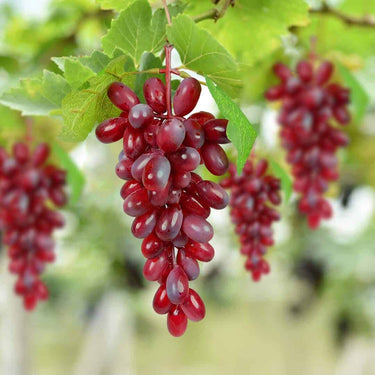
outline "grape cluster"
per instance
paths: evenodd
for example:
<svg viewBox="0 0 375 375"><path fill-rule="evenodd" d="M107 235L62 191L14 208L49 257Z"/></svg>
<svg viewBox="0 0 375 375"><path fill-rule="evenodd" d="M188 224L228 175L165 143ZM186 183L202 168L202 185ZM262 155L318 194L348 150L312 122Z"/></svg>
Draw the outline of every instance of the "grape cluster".
<svg viewBox="0 0 375 375"><path fill-rule="evenodd" d="M0 229L3 235L3 244L8 247L8 255L10 259L9 270L18 276L15 286L15 293L23 297L25 310L33 310L39 300L45 300L49 297L47 288L40 278L40 274L44 271L46 263L51 263L55 260L54 243L52 237L53 229L64 226L64 219L61 214L53 209L51 203L57 207L63 207L66 203L67 198L63 189L65 184L66 176L65 171L46 163L50 153L48 145L43 143L38 145L32 154L27 144L17 142L13 147L13 155L8 155L4 148L0 148Z"/></svg>
<svg viewBox="0 0 375 375"><path fill-rule="evenodd" d="M273 206L281 204L280 187L280 180L272 175L267 175L268 162L262 158L255 166L250 158L246 163L241 176L237 174L236 168L232 163L229 168L229 176L221 181L221 186L231 190L229 203L232 221L236 227L236 233L239 237L241 245L241 253L247 257L245 265L246 270L250 271L254 281L259 281L263 274L268 274L270 270L270 266L264 258L267 248L274 244L273 236L272 223L279 220L280 216L277 210Z"/></svg>
<svg viewBox="0 0 375 375"><path fill-rule="evenodd" d="M210 172L218 176L226 173L229 163L226 155L220 144L229 143L226 133L227 121L222 119L215 119L212 114L205 112L198 112L184 119L195 107L200 96L201 88L200 84L195 78L187 78L181 81L173 100L174 115L168 108L168 90L160 79L153 77L146 81L143 88L146 104L142 104L134 92L128 87L118 82L112 83L108 90L108 95L113 104L123 111L119 117L106 120L97 127L96 132L97 137L101 142L108 143L123 140L123 149L120 153L116 171L118 177L127 181L121 189L121 196L124 200L123 209L126 214L135 218L132 225L132 232L135 237L143 239L141 250L146 260L143 271L145 278L150 281L158 281L160 285L153 300L153 309L160 314L168 314L167 319L168 329L173 336L181 336L186 330L187 320L198 321L205 317L205 306L198 293L189 287L189 281L197 279L200 272L198 261L207 262L214 257L214 249L209 243L213 236L213 228L207 220L211 209L222 209L227 205L229 198L224 189L214 182L204 180L197 174L193 172L203 162Z"/></svg>
<svg viewBox="0 0 375 375"><path fill-rule="evenodd" d="M339 147L345 147L349 141L348 137L339 129L333 125L333 121L343 126L350 122L350 114L347 107L350 99L350 91L336 83L330 82L334 69L333 64L327 61L322 62L315 70L312 63L308 61L300 61L296 68L296 74L293 74L289 68L279 63L274 66L274 71L281 81L279 85L272 87L266 92L265 97L270 101L282 100L282 106L278 120L282 127L281 133L282 145L287 150L287 160L292 166L292 173L294 177L294 190L302 195L299 204L299 211L307 216L310 228L314 229L318 227L322 219L329 219L332 215L332 209L329 201L324 198L324 193L328 190L329 182L337 180L339 176L338 169L338 161L335 154Z"/></svg>

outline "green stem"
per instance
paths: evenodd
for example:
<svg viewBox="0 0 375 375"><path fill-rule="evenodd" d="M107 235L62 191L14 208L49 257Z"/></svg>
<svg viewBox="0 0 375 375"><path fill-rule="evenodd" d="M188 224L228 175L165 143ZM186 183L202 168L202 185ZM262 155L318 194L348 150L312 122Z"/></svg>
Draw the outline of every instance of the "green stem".
<svg viewBox="0 0 375 375"><path fill-rule="evenodd" d="M199 22L204 21L202 20L212 19L216 22L219 19L223 17L230 6L234 7L235 3L235 0L220 0L216 2L218 6L209 10L198 15L193 17L194 22L198 23Z"/></svg>

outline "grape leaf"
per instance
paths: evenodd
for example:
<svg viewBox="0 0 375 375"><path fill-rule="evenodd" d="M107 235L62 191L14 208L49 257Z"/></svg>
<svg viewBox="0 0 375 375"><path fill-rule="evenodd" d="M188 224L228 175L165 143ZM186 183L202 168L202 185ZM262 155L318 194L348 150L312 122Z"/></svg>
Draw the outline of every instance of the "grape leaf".
<svg viewBox="0 0 375 375"><path fill-rule="evenodd" d="M309 21L308 12L308 4L303 0L290 0L286 1L274 0L236 0L235 6L228 9L224 17L216 23L211 20L204 21L200 24L208 30L241 62L250 65L274 51L281 45L281 36L289 34L288 28L292 26L303 26L307 25ZM189 10L190 14L195 15L202 13L212 7L208 1L195 0L191 0Z"/></svg>
<svg viewBox="0 0 375 375"><path fill-rule="evenodd" d="M109 84L114 81L122 78L122 82L130 86L134 86L135 75L123 73L126 66L126 72L130 73L136 71L129 56L123 55L111 61L106 68L104 73L90 79L88 88L80 90L73 91L65 97L62 103L62 108L64 124L60 137L66 141L73 142L83 141L91 131L95 124L107 118L118 116L120 111L114 107L107 97L106 92Z"/></svg>
<svg viewBox="0 0 375 375"><path fill-rule="evenodd" d="M289 202L292 192L292 180L290 176L285 169L280 166L281 165L274 160L272 158L270 161L270 166L274 175L280 179L281 183L281 188L284 194L284 202L287 203Z"/></svg>
<svg viewBox="0 0 375 375"><path fill-rule="evenodd" d="M120 13L119 17L112 22L111 28L107 34L103 37L102 42L104 52L112 57L116 47L132 58L135 66L138 66L141 57L144 52L148 52L155 53L161 50L165 42L166 36L166 28L167 20L163 9L158 9L152 16L152 11L150 6L146 0L137 0ZM178 3L168 6L172 17L183 10L185 7Z"/></svg>
<svg viewBox="0 0 375 375"><path fill-rule="evenodd" d="M52 146L52 151L59 163L67 172L67 181L70 188L70 193L69 198L70 204L74 205L78 202L84 187L85 183L85 178L82 172L74 162L66 151L57 143L53 141Z"/></svg>
<svg viewBox="0 0 375 375"><path fill-rule="evenodd" d="M354 114L353 119L354 123L359 124L363 118L366 112L370 100L368 95L353 73L341 64L337 64L337 67L347 87L349 87L351 91L350 95L351 101L351 106L353 114Z"/></svg>
<svg viewBox="0 0 375 375"><path fill-rule="evenodd" d="M216 85L214 83L210 78L206 77L207 86L215 101L221 113L228 121L227 133L228 137L236 148L238 153L237 162L237 169L239 174L241 174L243 168L249 156L257 136L257 133L249 121L236 103L227 95L223 89Z"/></svg>
<svg viewBox="0 0 375 375"><path fill-rule="evenodd" d="M172 26L167 28L167 33L169 41L173 43L179 54L183 65L188 69L193 70L207 77L222 87L231 95L235 95L241 85L237 63L225 48L218 42L206 31L199 28L190 17L183 15L179 15L173 21Z"/></svg>
<svg viewBox="0 0 375 375"><path fill-rule="evenodd" d="M23 116L42 115L48 115L51 111L59 108L63 99L71 90L70 86L66 80L62 76L49 71L45 70L41 79L36 78L21 80L19 88L12 88L3 94L0 98L1 103L13 109L21 111Z"/></svg>

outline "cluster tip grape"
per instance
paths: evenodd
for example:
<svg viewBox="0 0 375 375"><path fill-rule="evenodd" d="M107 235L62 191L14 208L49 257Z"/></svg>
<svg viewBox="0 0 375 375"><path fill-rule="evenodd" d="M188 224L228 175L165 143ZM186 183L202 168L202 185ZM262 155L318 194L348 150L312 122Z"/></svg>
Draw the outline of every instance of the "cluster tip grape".
<svg viewBox="0 0 375 375"><path fill-rule="evenodd" d="M55 257L52 235L55 228L61 228L64 224L64 217L52 207L64 207L67 199L64 188L67 173L51 164L46 164L50 151L49 146L44 143L38 145L32 154L28 145L24 143L16 143L13 147L13 152L10 156L5 149L0 148L0 229L2 233L2 243L8 248L7 253L10 260L9 271L17 275L17 280L15 284L15 293L23 297L25 310L33 310L38 302L48 298L48 289L40 278L40 274L44 271L46 264L54 261Z"/></svg>
<svg viewBox="0 0 375 375"><path fill-rule="evenodd" d="M285 65L278 63L274 66L274 71L280 80L280 84L269 89L265 94L266 99L270 101L282 101L282 106L279 114L278 121L281 125L281 133L282 145L287 152L287 160L292 166L292 172L294 179L293 189L302 196L299 201L299 211L303 214L307 215L309 227L313 229L318 228L322 219L329 219L332 215L332 208L329 202L324 196L329 187L329 183L339 178L337 152L340 147L344 147L348 144L349 140L346 134L334 124L347 125L350 121L350 114L348 108L350 97L350 90L330 81L335 68L331 62L323 61L316 68L312 62L303 60L298 63L295 74Z"/></svg>
<svg viewBox="0 0 375 375"><path fill-rule="evenodd" d="M128 87L120 82L114 82L108 88L108 98L122 111L119 117L106 120L96 128L96 136L101 142L108 143L122 140L123 146L116 169L117 176L125 181L120 193L123 200L123 209L126 214L134 218L131 229L134 236L142 240L141 251L146 260L143 270L144 277L150 281L157 281L160 285L155 294L153 301L153 308L157 314L167 314L167 324L169 332L174 336L184 335L188 321L201 321L205 315L205 305L199 295L189 284L199 276L200 268L198 261L209 262L214 256L214 250L209 242L213 236L213 228L207 220L212 209L222 209L227 205L229 198L226 192L220 185L203 179L195 171L203 162L211 173L218 176L225 174L229 166L228 159L221 145L229 142L226 134L227 120L217 119L209 112L198 112L186 117L194 110L201 93L200 83L195 78L185 78L180 82L173 99L174 114L168 111L168 89L162 80L153 76L145 82L143 87L146 104L141 103L136 94Z"/></svg>
<svg viewBox="0 0 375 375"><path fill-rule="evenodd" d="M270 273L270 267L268 262L264 258L268 247L274 245L272 224L280 219L280 215L274 207L281 203L280 188L280 180L272 175L267 174L268 162L264 159L259 160L256 165L250 157L246 163L240 177L237 173L235 165L231 164L229 170L229 176L225 178L221 181L221 186L230 190L230 200L229 204L232 221L235 225L235 230L239 238L241 246L241 254L246 256L245 268L250 272L254 281L259 281L263 275Z"/></svg>

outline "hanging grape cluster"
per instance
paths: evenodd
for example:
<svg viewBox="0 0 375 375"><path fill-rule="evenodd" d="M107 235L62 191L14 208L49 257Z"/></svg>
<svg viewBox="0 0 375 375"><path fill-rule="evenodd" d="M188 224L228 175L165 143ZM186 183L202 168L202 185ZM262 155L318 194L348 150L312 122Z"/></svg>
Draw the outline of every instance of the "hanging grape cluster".
<svg viewBox="0 0 375 375"><path fill-rule="evenodd" d="M274 66L274 71L280 80L280 84L269 89L264 96L270 101L282 100L282 107L280 111L278 120L282 127L281 133L282 145L287 150L287 160L292 166L292 173L294 177L294 190L302 196L299 202L299 211L307 216L309 226L313 229L318 227L322 219L329 219L332 215L332 209L328 200L324 198L324 193L328 190L330 182L335 181L339 178L337 152L340 147L344 147L348 144L349 140L342 130L333 125L334 122L344 126L350 122L350 114L347 107L350 99L350 94L349 90L336 83L330 83L334 69L333 64L327 61L322 62L315 70L313 63L309 61L300 61L297 66L295 75L287 66L279 63Z"/></svg>
<svg viewBox="0 0 375 375"><path fill-rule="evenodd" d="M3 237L3 244L8 247L8 255L10 259L9 270L18 276L15 286L15 293L23 297L25 310L33 310L39 300L46 300L48 296L48 291L46 286L40 278L40 274L44 271L46 264L54 261L55 257L52 235L54 229L62 227L65 223L62 215L53 208L52 204L58 207L63 207L66 203L66 195L64 191L66 172L46 162L50 153L49 146L43 143L37 146L32 154L26 143L16 143L13 148L13 155L8 155L4 148L0 148L0 227Z"/></svg>
<svg viewBox="0 0 375 375"><path fill-rule="evenodd" d="M203 162L211 173L218 176L226 173L229 163L226 155L220 144L229 143L226 133L227 120L215 119L211 113L199 112L185 118L196 106L201 92L200 82L193 78L187 78L181 81L174 96L173 103L174 115L171 111L170 82L166 73L166 86L159 78L153 77L146 81L143 88L147 104L142 104L136 95L130 88L119 82L112 83L108 90L108 95L113 104L122 110L120 117L106 120L96 128L96 136L101 142L108 143L122 139L123 149L120 153L116 171L118 177L127 181L121 189L121 196L124 200L123 209L126 214L135 218L132 225L132 232L135 237L143 239L141 250L146 260L143 271L145 278L150 281L158 281L160 285L153 300L153 309L160 314L168 314L167 323L170 333L175 336L180 336L185 332L188 320L199 321L205 317L205 306L197 292L189 287L189 282L196 279L200 272L198 261L209 262L214 256L214 249L209 243L213 236L213 228L207 220L211 209L222 209L227 205L229 198L224 189L214 182L204 180L193 171Z"/></svg>
<svg viewBox="0 0 375 375"><path fill-rule="evenodd" d="M273 206L281 204L280 187L280 180L274 176L266 174L268 167L268 162L262 158L256 165L253 160L249 159L246 163L242 173L239 177L237 173L235 165L231 164L229 168L229 176L221 181L221 186L231 191L229 204L232 221L235 225L235 229L236 233L239 237L241 246L241 253L247 257L245 265L246 270L250 271L254 281L259 281L263 274L268 274L270 270L269 264L264 258L268 247L273 246L274 242L273 237L272 223L281 219L278 212Z"/></svg>

